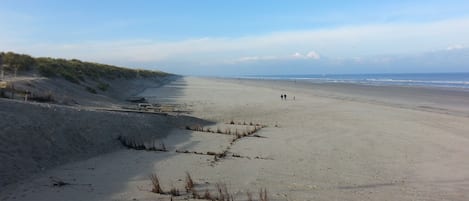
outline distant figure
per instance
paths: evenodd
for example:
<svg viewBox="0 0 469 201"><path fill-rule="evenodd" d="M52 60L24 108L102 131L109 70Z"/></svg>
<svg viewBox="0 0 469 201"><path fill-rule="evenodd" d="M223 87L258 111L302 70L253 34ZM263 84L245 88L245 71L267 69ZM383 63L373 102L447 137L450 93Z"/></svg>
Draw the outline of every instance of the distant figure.
<svg viewBox="0 0 469 201"><path fill-rule="evenodd" d="M283 100L284 99L284 95L282 93L281 95L281 99Z"/></svg>
<svg viewBox="0 0 469 201"><path fill-rule="evenodd" d="M287 99L287 95L285 93L284 95L284 99L286 100Z"/></svg>

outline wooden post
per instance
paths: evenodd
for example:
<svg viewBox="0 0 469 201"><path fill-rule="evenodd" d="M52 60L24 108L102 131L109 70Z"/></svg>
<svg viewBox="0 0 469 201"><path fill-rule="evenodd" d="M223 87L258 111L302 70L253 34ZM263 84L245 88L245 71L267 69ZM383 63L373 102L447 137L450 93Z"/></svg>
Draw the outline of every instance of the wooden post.
<svg viewBox="0 0 469 201"><path fill-rule="evenodd" d="M2 98L6 97L5 92L5 88L7 88L8 84L8 83L4 81L0 81L0 98Z"/></svg>
<svg viewBox="0 0 469 201"><path fill-rule="evenodd" d="M15 99L15 89L13 84L11 84L11 95L12 97L10 98Z"/></svg>
<svg viewBox="0 0 469 201"><path fill-rule="evenodd" d="M17 76L18 67L19 66L15 65L14 70L14 78L18 77Z"/></svg>
<svg viewBox="0 0 469 201"><path fill-rule="evenodd" d="M0 80L4 80L4 72L3 59L4 58L0 57L0 72L1 70L0 75Z"/></svg>

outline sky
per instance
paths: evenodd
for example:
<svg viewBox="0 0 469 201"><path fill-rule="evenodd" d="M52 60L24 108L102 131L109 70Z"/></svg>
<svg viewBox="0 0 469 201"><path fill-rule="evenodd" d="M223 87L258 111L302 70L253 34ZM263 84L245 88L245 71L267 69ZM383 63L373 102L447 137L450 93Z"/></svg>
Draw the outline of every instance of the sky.
<svg viewBox="0 0 469 201"><path fill-rule="evenodd" d="M469 72L469 0L370 1L366 0L357 1L271 0L241 0L231 1L199 0L195 1L185 0L133 0L90 0L63 1L55 0L0 0L0 51L12 51L38 57L56 57L96 62L135 68L156 69L183 75L229 76L252 75L311 74L405 73Z"/></svg>

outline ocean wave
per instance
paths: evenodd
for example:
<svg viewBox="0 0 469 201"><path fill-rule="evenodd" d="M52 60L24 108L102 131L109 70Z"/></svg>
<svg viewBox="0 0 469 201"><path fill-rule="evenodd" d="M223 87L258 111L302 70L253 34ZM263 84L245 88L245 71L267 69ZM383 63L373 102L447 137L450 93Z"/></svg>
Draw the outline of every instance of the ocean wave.
<svg viewBox="0 0 469 201"><path fill-rule="evenodd" d="M469 81L450 81L432 80L409 80L391 79L375 79L371 78L369 79L365 79L366 81L379 82L398 82L417 83L424 83L443 84L450 84L465 85L469 85Z"/></svg>
<svg viewBox="0 0 469 201"><path fill-rule="evenodd" d="M351 83L373 85L390 85L413 86L449 87L464 88L469 88L469 73L432 73L428 74L359 74L329 75L325 74L319 75L287 75L265 76L248 76L244 78L287 80L294 80L318 83Z"/></svg>
<svg viewBox="0 0 469 201"><path fill-rule="evenodd" d="M443 80L414 80L392 79L379 79L370 78L366 79L315 79L315 82L336 83L368 84L369 85L380 85L415 86L422 86L439 87L462 88L469 88L469 81L463 81L459 80L455 81Z"/></svg>

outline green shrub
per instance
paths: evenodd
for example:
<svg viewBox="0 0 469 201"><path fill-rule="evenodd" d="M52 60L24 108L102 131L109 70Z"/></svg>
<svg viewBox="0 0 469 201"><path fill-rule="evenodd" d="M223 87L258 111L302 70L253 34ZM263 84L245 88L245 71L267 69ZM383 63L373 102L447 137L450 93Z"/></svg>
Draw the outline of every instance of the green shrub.
<svg viewBox="0 0 469 201"><path fill-rule="evenodd" d="M36 68L44 77L61 77L71 82L78 84L86 79L91 79L97 81L101 79L132 79L140 77L148 78L149 77L161 77L169 75L169 74L159 71L141 70L125 68L109 65L89 62L85 62L75 59L68 60L64 59L49 58L47 57L34 58L28 55L18 54L11 52L4 53L0 52L4 64L8 66L7 70L11 70L15 69L21 71L30 70ZM97 86L97 88L104 91L110 86L105 84L104 84Z"/></svg>
<svg viewBox="0 0 469 201"><path fill-rule="evenodd" d="M22 54L18 54L11 52L3 53L2 51L1 55L3 64L6 64L7 68L6 67L7 70L11 70L15 69L19 71L22 71L29 70L34 66L36 65L36 62L34 58L28 55Z"/></svg>
<svg viewBox="0 0 469 201"><path fill-rule="evenodd" d="M86 89L86 90L91 93L96 94L97 94L97 91L93 88L88 86L84 88Z"/></svg>
<svg viewBox="0 0 469 201"><path fill-rule="evenodd" d="M97 88L102 91L107 91L109 89L110 85L106 83L101 82L100 81L96 87Z"/></svg>
<svg viewBox="0 0 469 201"><path fill-rule="evenodd" d="M73 83L78 84L80 83L79 78L79 77L74 75L69 72L63 72L62 75L62 77L69 81Z"/></svg>

